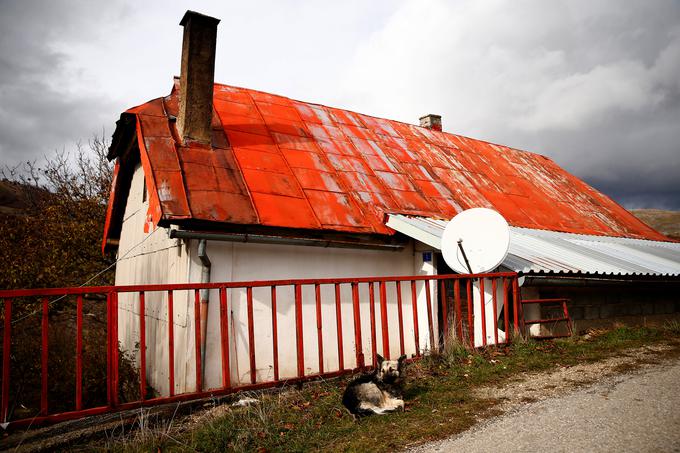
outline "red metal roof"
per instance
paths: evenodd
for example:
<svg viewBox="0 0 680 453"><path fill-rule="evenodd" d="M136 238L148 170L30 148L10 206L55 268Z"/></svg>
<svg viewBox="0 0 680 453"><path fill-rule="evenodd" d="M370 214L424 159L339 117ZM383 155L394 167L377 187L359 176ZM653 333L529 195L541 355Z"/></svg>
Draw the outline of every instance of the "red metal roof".
<svg viewBox="0 0 680 453"><path fill-rule="evenodd" d="M394 234L384 223L384 213L401 213L448 219L461 210L472 207L496 208L513 226L577 233L669 240L643 223L612 200L569 173L544 156L457 135L247 89L214 84L213 146L180 145L173 117L177 114L178 86L177 80L171 94L126 111L136 117L137 137L150 197L150 217L153 222L188 219L233 224L360 233ZM110 203L121 203L113 190Z"/></svg>

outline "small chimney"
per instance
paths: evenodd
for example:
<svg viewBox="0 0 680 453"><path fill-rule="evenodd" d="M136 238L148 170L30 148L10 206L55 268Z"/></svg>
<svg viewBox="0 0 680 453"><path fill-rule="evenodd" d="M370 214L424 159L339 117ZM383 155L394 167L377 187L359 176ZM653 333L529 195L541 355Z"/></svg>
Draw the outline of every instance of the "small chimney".
<svg viewBox="0 0 680 453"><path fill-rule="evenodd" d="M420 117L420 126L423 127L438 131L442 131L442 117L439 115L431 114Z"/></svg>
<svg viewBox="0 0 680 453"><path fill-rule="evenodd" d="M181 61L179 112L177 119L178 132L183 141L195 141L207 144L211 142L211 128L215 57L218 19L188 10L179 24L184 27Z"/></svg>

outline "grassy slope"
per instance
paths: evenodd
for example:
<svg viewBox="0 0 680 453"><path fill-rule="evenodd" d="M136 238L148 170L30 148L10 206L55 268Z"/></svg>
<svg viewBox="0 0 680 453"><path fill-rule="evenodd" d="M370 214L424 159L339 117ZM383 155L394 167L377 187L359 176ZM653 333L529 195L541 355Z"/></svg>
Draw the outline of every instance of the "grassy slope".
<svg viewBox="0 0 680 453"><path fill-rule="evenodd" d="M630 212L638 218L658 231L672 238L680 239L680 211L670 211L654 209L637 209Z"/></svg>
<svg viewBox="0 0 680 453"><path fill-rule="evenodd" d="M340 402L346 380L309 385L302 390L292 390L286 393L257 395L260 403L249 407L228 409L220 416L169 436L157 433L135 441L110 445L115 450L138 451L187 451L387 451L401 448L405 445L449 436L469 428L481 417L488 417L498 412L494 407L499 401L472 397L472 389L504 380L520 372L546 369L561 365L569 365L603 359L629 348L658 343L673 344L672 354L680 354L680 326L675 324L669 328L620 328L590 340L572 339L549 342L519 342L510 347L471 353L463 348L454 347L440 355L430 357L409 366L405 398L407 411L382 417L369 417L356 422L346 413Z"/></svg>

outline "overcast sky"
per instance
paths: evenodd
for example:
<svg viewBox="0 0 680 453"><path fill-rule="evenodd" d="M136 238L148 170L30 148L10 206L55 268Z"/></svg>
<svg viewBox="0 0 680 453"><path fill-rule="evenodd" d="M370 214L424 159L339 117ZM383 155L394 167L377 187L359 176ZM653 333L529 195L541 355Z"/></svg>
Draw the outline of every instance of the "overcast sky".
<svg viewBox="0 0 680 453"><path fill-rule="evenodd" d="M187 7L220 18L215 80L412 123L425 113L441 113L445 130L544 154L629 208L650 207L680 209L680 1L558 1L402 0L366 1L196 1L190 2L130 1L0 1L0 164L11 164L48 155L56 149L72 149L76 141L104 131L109 137L122 110L168 93L179 67L182 30L178 23Z"/></svg>

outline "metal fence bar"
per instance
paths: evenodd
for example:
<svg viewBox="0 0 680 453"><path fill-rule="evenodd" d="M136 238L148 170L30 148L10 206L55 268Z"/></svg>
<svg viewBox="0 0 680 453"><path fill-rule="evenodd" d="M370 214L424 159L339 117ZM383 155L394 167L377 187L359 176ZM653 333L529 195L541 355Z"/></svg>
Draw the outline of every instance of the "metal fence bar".
<svg viewBox="0 0 680 453"><path fill-rule="evenodd" d="M499 344L498 336L497 313L497 283L495 278L492 278L492 308L493 318L494 340L495 340L494 344Z"/></svg>
<svg viewBox="0 0 680 453"><path fill-rule="evenodd" d="M1 399L0 408L0 416L3 422L7 422L8 418L10 381L10 369L11 363L10 359L11 347L11 330L12 308L12 299L6 298L4 301L4 318L3 341L2 381Z"/></svg>
<svg viewBox="0 0 680 453"><path fill-rule="evenodd" d="M114 407L119 405L119 344L118 337L119 339L118 330L118 293L113 291L111 296L112 304L112 324L111 329L113 333L112 338L112 360L113 370L112 368L113 375L112 402Z"/></svg>
<svg viewBox="0 0 680 453"><path fill-rule="evenodd" d="M469 337L470 345L473 349L475 347L474 342L474 333L473 310L473 301L472 282L471 278L467 280L466 284L467 300L467 304L468 310L467 314L468 318L468 333Z"/></svg>
<svg viewBox="0 0 680 453"><path fill-rule="evenodd" d="M519 286L516 278L514 278L512 284L513 298L514 330L513 334L520 332L519 319L519 315L521 308L520 298L519 291Z"/></svg>
<svg viewBox="0 0 680 453"><path fill-rule="evenodd" d="M230 365L230 361L228 317L228 310L226 288L219 288L220 308L220 334L221 356L221 364L222 388L228 388L231 386ZM275 300L272 305L275 311Z"/></svg>
<svg viewBox="0 0 680 453"><path fill-rule="evenodd" d="M506 339L506 343L509 343L511 335L511 330L509 320L509 315L508 292L508 285L507 278L503 277L502 279L503 285L503 301L504 323L505 335Z"/></svg>
<svg viewBox="0 0 680 453"><path fill-rule="evenodd" d="M75 382L76 389L75 406L77 410L82 410L82 394L83 352L83 296L78 294L76 304L76 384Z"/></svg>
<svg viewBox="0 0 680 453"><path fill-rule="evenodd" d="M41 329L42 337L41 360L41 392L40 415L47 415L48 411L48 353L49 345L48 347L49 339L48 333L49 317L49 302L46 297L42 299L42 325Z"/></svg>
<svg viewBox="0 0 680 453"><path fill-rule="evenodd" d="M411 300L413 316L414 339L415 345L416 357L420 357L419 327L418 313L417 304L417 298L415 282L414 280L410 280L411 292Z"/></svg>
<svg viewBox="0 0 680 453"><path fill-rule="evenodd" d="M443 274L439 275L372 277L338 278L266 280L227 282L197 283L165 284L125 285L113 286L83 287L50 288L7 290L0 290L0 298L9 298L39 296L57 296L81 294L91 294L98 293L105 294L109 292L126 293L132 293L142 291L150 292L176 290L212 289L227 288L262 287L277 286L308 285L317 283L322 284L334 284L367 283L373 281L418 281L448 279L460 279L494 277L517 277L515 272L501 272L499 273L460 274Z"/></svg>
<svg viewBox="0 0 680 453"><path fill-rule="evenodd" d="M370 340L371 344L371 362L374 366L377 362L377 345L376 324L375 301L375 283L370 281L369 286L369 310L370 324L371 336Z"/></svg>
<svg viewBox="0 0 680 453"><path fill-rule="evenodd" d="M381 323L382 344L383 348L383 355L385 359L390 360L391 357L390 352L389 333L388 318L387 308L386 291L386 281L380 281L379 285L380 301Z"/></svg>
<svg viewBox="0 0 680 453"><path fill-rule="evenodd" d="M401 288L401 282L396 280L395 285L397 296L397 301L398 319L399 329L400 351L400 356L405 354L404 334L403 317L402 299Z"/></svg>
<svg viewBox="0 0 680 453"><path fill-rule="evenodd" d="M198 393L202 390L202 372L201 368L202 366L201 355L201 330L200 307L201 302L200 299L200 290L196 289L194 292L194 341L195 363L195 388Z"/></svg>
<svg viewBox="0 0 680 453"><path fill-rule="evenodd" d="M484 279L480 279L479 282L480 306L481 327L482 339L482 345L485 346L487 345L487 329L485 300L485 296Z"/></svg>
<svg viewBox="0 0 680 453"><path fill-rule="evenodd" d="M454 305L456 320L456 330L459 341L463 342L463 337L462 322L463 324L462 315L461 303L460 292L460 280L454 280Z"/></svg>
<svg viewBox="0 0 680 453"><path fill-rule="evenodd" d="M338 365L340 371L344 370L344 348L342 326L341 299L340 284L336 283L334 286L335 298L336 320L337 347L338 351Z"/></svg>
<svg viewBox="0 0 680 453"><path fill-rule="evenodd" d="M278 331L277 298L276 286L272 286L270 300L271 298L272 328L272 338L273 360L273 366L274 380L279 380L279 368L278 345Z"/></svg>
<svg viewBox="0 0 680 453"><path fill-rule="evenodd" d="M167 317L168 315L168 349L169 353L168 368L169 394L170 396L174 396L175 388L175 382L174 375L175 371L174 362L174 294L171 289L168 293Z"/></svg>
<svg viewBox="0 0 680 453"><path fill-rule="evenodd" d="M430 281L426 280L424 283L425 287L427 308L428 324L430 338L429 339L430 345L430 349L434 349L435 345L434 329L433 322L433 316L432 309L431 296Z"/></svg>
<svg viewBox="0 0 680 453"><path fill-rule="evenodd" d="M319 369L319 373L324 373L323 352L323 345L322 322L321 300L320 289L320 285L315 283L315 296L316 310L317 332L318 365Z"/></svg>
<svg viewBox="0 0 680 453"><path fill-rule="evenodd" d="M443 339L442 346L443 348L448 340L448 324L447 301L445 284L446 280L440 280L440 296L442 317L442 321L443 325L442 327L443 335Z"/></svg>
<svg viewBox="0 0 680 453"><path fill-rule="evenodd" d="M248 332L249 362L250 378L251 384L256 384L256 361L255 346L254 323L253 294L253 287L246 287L247 305ZM296 291L296 298L297 296L297 289Z"/></svg>
<svg viewBox="0 0 680 453"><path fill-rule="evenodd" d="M294 286L295 298L295 315L296 323L297 367L297 377L304 377L304 356L303 331L302 295L301 285L297 284Z"/></svg>
<svg viewBox="0 0 680 453"><path fill-rule="evenodd" d="M362 368L365 366L362 343L360 308L360 304L358 288L358 282L351 282L354 323L356 366L356 368Z"/></svg>
<svg viewBox="0 0 680 453"><path fill-rule="evenodd" d="M140 338L140 398L143 402L146 398L146 336L145 313L145 292L139 292L139 316Z"/></svg>

